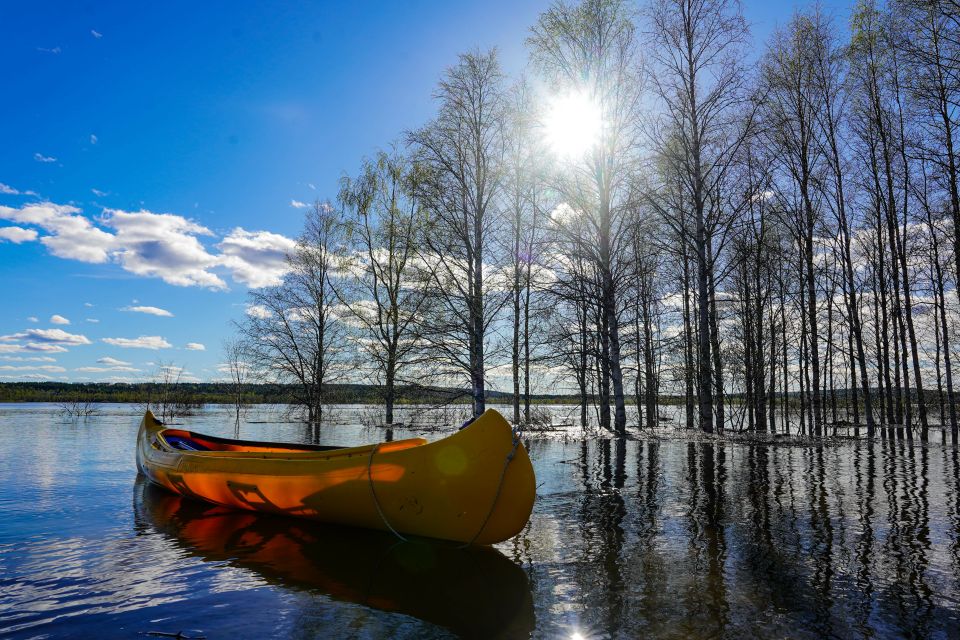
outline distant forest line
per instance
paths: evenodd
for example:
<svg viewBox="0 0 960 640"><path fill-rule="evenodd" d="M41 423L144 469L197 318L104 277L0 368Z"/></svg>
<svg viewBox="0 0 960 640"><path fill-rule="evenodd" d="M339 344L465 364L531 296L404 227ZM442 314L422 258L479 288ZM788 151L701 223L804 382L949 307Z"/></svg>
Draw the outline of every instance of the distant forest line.
<svg viewBox="0 0 960 640"><path fill-rule="evenodd" d="M236 387L230 383L175 383L153 382L123 383L17 382L0 383L0 403L22 402L147 403L154 399L167 397L171 390L175 390L178 397L192 405L217 404L233 405L236 401ZM398 404L471 404L472 397L470 389L444 388L431 388L406 386L396 389ZM383 389L381 385L354 384L331 384L324 387L325 401L329 404L383 404ZM252 384L244 385L243 404L296 404L292 399L296 384ZM538 405L579 405L581 400L580 394L531 394L531 402ZM486 390L486 398L490 403L509 405L512 400L512 393L492 390ZM660 395L658 405L682 405L686 402L683 396ZM852 390L836 389L836 403L847 406L854 395ZM796 392L789 398L789 404L799 406L800 396ZM732 395L729 399L735 403L746 401L744 396ZM599 398L588 398L590 405L597 405ZM633 398L627 398L627 404L633 404ZM927 402L934 401L927 392Z"/></svg>
<svg viewBox="0 0 960 640"><path fill-rule="evenodd" d="M118 383L16 382L0 383L0 402L73 402L148 403L150 399L164 396L164 391L175 388L178 396L193 404L235 404L236 387L229 383L164 383L160 382ZM443 388L399 387L397 391L398 404L413 404L470 403L470 393L468 389ZM350 384L331 384L324 387L325 402L329 404L382 404L383 392L378 385ZM243 389L243 404L287 404L292 402L292 395L295 385L285 384L248 384ZM539 394L531 397L538 404L579 403L579 397L559 394ZM487 399L493 402L509 402L511 394L495 391L487 391Z"/></svg>

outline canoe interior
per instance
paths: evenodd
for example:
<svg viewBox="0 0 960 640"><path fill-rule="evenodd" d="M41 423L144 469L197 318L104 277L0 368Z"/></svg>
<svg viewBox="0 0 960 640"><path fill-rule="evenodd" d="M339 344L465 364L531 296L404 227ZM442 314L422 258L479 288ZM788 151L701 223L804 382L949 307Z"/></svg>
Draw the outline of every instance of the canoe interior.
<svg viewBox="0 0 960 640"><path fill-rule="evenodd" d="M288 443L282 443L242 440L223 438L184 430L167 428L162 433L166 442L176 449L187 451L223 451L246 452L293 452L333 451L347 448L339 446L328 446Z"/></svg>

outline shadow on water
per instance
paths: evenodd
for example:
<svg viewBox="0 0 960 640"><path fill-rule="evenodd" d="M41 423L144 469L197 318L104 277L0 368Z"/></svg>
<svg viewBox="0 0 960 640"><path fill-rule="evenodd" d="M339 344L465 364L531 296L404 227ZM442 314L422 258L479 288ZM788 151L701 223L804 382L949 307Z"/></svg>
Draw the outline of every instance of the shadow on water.
<svg viewBox="0 0 960 640"><path fill-rule="evenodd" d="M135 526L140 530L159 531L188 553L207 562L227 563L254 572L271 585L307 591L385 611L405 614L448 629L462 637L528 637L535 627L532 599L525 571L491 547L459 548L441 543L414 541L403 542L386 533L329 526L318 523L239 512L176 496L138 477L134 492Z"/></svg>

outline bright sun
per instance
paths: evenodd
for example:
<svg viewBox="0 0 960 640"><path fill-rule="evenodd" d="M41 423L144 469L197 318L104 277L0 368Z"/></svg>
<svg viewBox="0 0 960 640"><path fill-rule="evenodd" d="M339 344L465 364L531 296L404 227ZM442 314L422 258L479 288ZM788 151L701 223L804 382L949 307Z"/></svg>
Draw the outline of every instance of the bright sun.
<svg viewBox="0 0 960 640"><path fill-rule="evenodd" d="M598 140L601 132L601 112L595 101L587 93L578 92L556 97L549 106L544 123L547 140L555 153L566 158L576 158L589 151Z"/></svg>

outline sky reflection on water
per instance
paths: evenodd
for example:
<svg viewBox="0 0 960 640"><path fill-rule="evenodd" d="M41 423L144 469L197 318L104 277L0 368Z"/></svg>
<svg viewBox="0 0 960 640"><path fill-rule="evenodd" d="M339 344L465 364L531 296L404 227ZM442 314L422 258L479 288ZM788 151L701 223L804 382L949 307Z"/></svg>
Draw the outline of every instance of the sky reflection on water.
<svg viewBox="0 0 960 640"><path fill-rule="evenodd" d="M325 637L604 637L960 637L960 457L954 448L879 441L810 446L771 446L673 440L589 441L555 434L527 442L540 484L533 516L523 534L494 548L463 551L439 544L399 544L388 535L228 512L172 496L137 481L132 449L139 417L132 406L114 405L89 422L63 422L49 405L0 405L0 636L129 637L143 631L192 632L211 638L260 636ZM349 445L383 438L383 432L353 424L324 427L316 434L266 413L243 427L242 437ZM188 421L192 429L219 435L233 435L227 411L210 410Z"/></svg>

